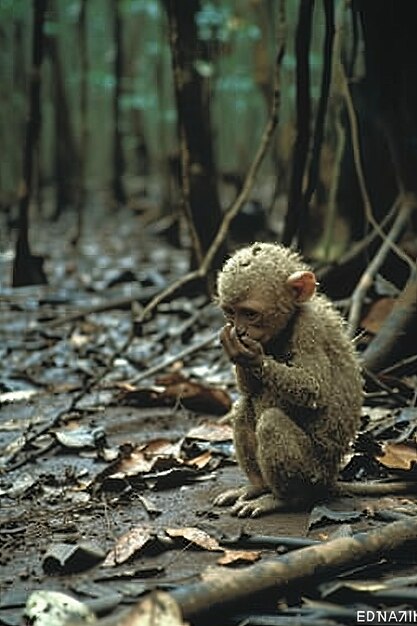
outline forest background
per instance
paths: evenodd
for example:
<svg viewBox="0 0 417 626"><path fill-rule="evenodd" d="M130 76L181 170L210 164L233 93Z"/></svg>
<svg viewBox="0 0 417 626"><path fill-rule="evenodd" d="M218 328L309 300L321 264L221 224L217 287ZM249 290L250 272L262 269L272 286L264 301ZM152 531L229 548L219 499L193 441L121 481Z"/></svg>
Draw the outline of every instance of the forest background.
<svg viewBox="0 0 417 626"><path fill-rule="evenodd" d="M375 259L367 285L381 270L396 296L403 294L390 345L383 347L383 364L401 335L406 337L415 315L415 191L417 86L413 71L417 48L413 34L412 3L377 2L244 0L218 2L158 0L41 0L32 2L5 0L0 1L1 66L2 70L0 189L3 261L14 258L10 281L15 286L48 281L35 246L39 227L70 214L71 241L76 245L82 235L88 237L83 217L93 210L113 215L125 205L145 224L161 218L170 244L191 249L190 269L200 268L199 279L217 267L231 248L255 237L296 245L318 268L323 290L336 298L348 298L359 284L347 311L353 332L359 324L366 291L359 281Z"/></svg>

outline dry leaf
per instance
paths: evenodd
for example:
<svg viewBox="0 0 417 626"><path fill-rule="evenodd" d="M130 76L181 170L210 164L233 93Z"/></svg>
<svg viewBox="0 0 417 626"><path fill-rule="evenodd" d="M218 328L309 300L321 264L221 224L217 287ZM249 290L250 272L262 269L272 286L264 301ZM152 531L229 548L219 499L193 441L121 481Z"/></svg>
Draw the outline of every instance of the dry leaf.
<svg viewBox="0 0 417 626"><path fill-rule="evenodd" d="M218 559L217 563L220 565L227 565L241 563L252 563L260 559L261 553L260 551L240 550L225 550L224 555Z"/></svg>
<svg viewBox="0 0 417 626"><path fill-rule="evenodd" d="M390 314L395 303L395 299L386 297L379 299L373 303L365 318L361 322L360 326L372 334L377 334L388 315Z"/></svg>
<svg viewBox="0 0 417 626"><path fill-rule="evenodd" d="M156 439L133 450L128 457L124 458L119 464L116 471L110 476L114 478L128 476L133 476L150 472L154 467L157 462L159 467L162 462L166 461L170 459L169 467L172 467L172 462L173 458L177 462L182 462L179 457L180 453L181 442L174 443L165 439Z"/></svg>
<svg viewBox="0 0 417 626"><path fill-rule="evenodd" d="M205 532L195 527L185 527L183 528L167 528L166 531L167 535L173 538L180 537L191 543L196 545L201 548L211 551L222 551L223 549L219 544L217 540L212 537Z"/></svg>
<svg viewBox="0 0 417 626"><path fill-rule="evenodd" d="M392 469L412 470L417 460L417 449L415 445L409 445L402 443L386 443L383 447L383 455L375 458L385 467Z"/></svg>
<svg viewBox="0 0 417 626"><path fill-rule="evenodd" d="M206 451L201 454L191 459L186 461L186 466L197 467L198 469L202 469L205 467L210 463L212 459L212 455L210 451Z"/></svg>
<svg viewBox="0 0 417 626"><path fill-rule="evenodd" d="M138 526L120 536L115 545L111 550L102 564L102 567L113 567L127 561L132 556L145 546L154 535L154 531L149 526Z"/></svg>
<svg viewBox="0 0 417 626"><path fill-rule="evenodd" d="M170 406L175 405L178 401L182 403L184 407L196 411L222 415L231 409L231 399L227 392L220 388L207 386L195 381L190 380L185 377L179 372L174 372L157 378L154 386L132 390L125 392L123 390L119 400L125 404L137 406Z"/></svg>
<svg viewBox="0 0 417 626"><path fill-rule="evenodd" d="M196 439L205 441L216 442L232 440L233 436L233 428L227 424L220 424L216 422L206 422L191 429L186 436L187 439Z"/></svg>

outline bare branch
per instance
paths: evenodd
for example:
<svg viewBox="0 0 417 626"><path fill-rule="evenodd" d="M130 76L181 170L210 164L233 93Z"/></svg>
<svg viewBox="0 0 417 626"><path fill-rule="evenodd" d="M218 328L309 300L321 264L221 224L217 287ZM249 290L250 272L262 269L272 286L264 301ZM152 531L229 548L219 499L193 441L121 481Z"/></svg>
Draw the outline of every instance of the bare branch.
<svg viewBox="0 0 417 626"><path fill-rule="evenodd" d="M348 321L350 334L353 335L358 325L360 317L362 305L366 293L372 284L374 277L385 260L388 253L400 235L412 211L417 205L417 199L412 196L408 196L404 198L399 197L396 204L400 207L396 218L387 236L378 225L378 230L383 233L384 240L378 252L370 264L365 270L352 296L352 304Z"/></svg>
<svg viewBox="0 0 417 626"><path fill-rule="evenodd" d="M273 99L269 118L253 161L247 173L241 190L236 199L225 213L216 235L199 268L185 275L170 285L151 300L142 312L138 320L140 322L144 321L160 303L179 289L193 280L204 279L208 273L215 257L226 237L230 224L240 210L247 198L271 141L273 134L278 122L278 114L281 96L280 77L280 70L284 54L285 42L285 24L281 18L278 33L278 48Z"/></svg>

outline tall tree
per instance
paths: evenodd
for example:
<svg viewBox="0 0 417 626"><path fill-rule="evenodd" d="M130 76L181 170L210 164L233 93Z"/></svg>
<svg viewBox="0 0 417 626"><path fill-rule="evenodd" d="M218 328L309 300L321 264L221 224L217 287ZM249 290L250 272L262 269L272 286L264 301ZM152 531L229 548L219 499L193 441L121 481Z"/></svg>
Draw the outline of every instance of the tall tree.
<svg viewBox="0 0 417 626"><path fill-rule="evenodd" d="M32 51L28 111L25 132L25 139L23 153L23 169L19 192L19 226L13 268L12 283L14 287L35 284L46 284L46 278L43 268L43 258L31 253L29 238L29 207L32 190L34 157L39 141L41 122L40 93L41 87L41 69L44 47L43 28L47 0L33 0L33 20Z"/></svg>
<svg viewBox="0 0 417 626"><path fill-rule="evenodd" d="M112 0L113 18L114 58L114 73L115 83L113 97L113 125L114 130L113 145L113 181L112 185L113 197L117 204L124 204L126 201L126 196L123 184L122 177L124 170L124 158L122 144L122 139L120 113L120 99L122 91L123 51L123 25L120 13L120 0Z"/></svg>
<svg viewBox="0 0 417 626"><path fill-rule="evenodd" d="M83 216L86 196L87 178L88 140L88 103L87 99L88 75L89 64L88 59L87 36L87 0L81 0L78 24L78 38L80 50L80 147L79 156L80 178L79 191L76 208L77 212L77 229L73 244L77 244L82 234L83 220Z"/></svg>
<svg viewBox="0 0 417 626"><path fill-rule="evenodd" d="M197 70L197 62L202 54L207 56L202 43L198 38L196 23L196 15L200 8L200 0L164 0L168 16L178 120L178 128L180 145L183 206L191 228L194 233L194 264L207 251L219 227L221 216L221 210L217 188L216 173L213 150L210 116L210 95L206 81ZM218 266L224 256L221 249L213 265Z"/></svg>
<svg viewBox="0 0 417 626"><path fill-rule="evenodd" d="M71 109L64 79L65 73L64 65L61 60L61 53L57 36L53 34L46 37L46 47L52 67L54 112L55 118L55 142L54 175L56 188L55 207L55 217L58 217L65 208L77 204L80 183L79 176L79 152L72 121ZM58 17L58 8L55 0L50 0L51 13Z"/></svg>

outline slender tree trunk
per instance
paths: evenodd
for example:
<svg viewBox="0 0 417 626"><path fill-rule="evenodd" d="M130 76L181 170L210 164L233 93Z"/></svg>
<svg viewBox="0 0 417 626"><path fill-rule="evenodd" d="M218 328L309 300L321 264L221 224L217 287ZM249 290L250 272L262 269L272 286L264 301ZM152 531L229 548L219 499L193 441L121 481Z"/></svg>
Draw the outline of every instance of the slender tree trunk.
<svg viewBox="0 0 417 626"><path fill-rule="evenodd" d="M40 95L41 85L41 68L43 56L43 28L46 5L46 0L33 0L33 19L32 64L30 76L30 87L28 113L26 124L23 160L23 170L19 193L19 230L13 267L12 283L14 287L35 284L46 284L46 277L42 266L44 261L41 257L32 255L29 242L29 207L32 190L34 157L39 141L41 122Z"/></svg>
<svg viewBox="0 0 417 626"><path fill-rule="evenodd" d="M299 233L302 215L302 202L303 180L308 159L308 153L310 142L310 119L311 113L309 56L311 36L312 17L314 4L314 0L300 0L299 16L296 35L296 55L297 61L296 78L297 92L296 97L297 119L297 131L294 149L288 203L288 207L283 236L284 245L290 245Z"/></svg>
<svg viewBox="0 0 417 626"><path fill-rule="evenodd" d="M115 51L114 69L115 83L113 99L113 119L114 129L113 152L113 180L112 189L115 202L119 205L125 204L126 200L126 195L123 184L122 177L124 170L124 160L122 144L122 139L119 102L121 97L122 87L121 83L122 79L123 63L123 33L122 20L120 14L120 0L113 0L112 4L113 8L113 32Z"/></svg>
<svg viewBox="0 0 417 626"><path fill-rule="evenodd" d="M145 126L142 111L136 107L132 107L130 113L131 128L135 141L135 154L136 158L135 165L135 173L143 178L143 191L146 195L146 183L151 170L150 155L144 130ZM129 38L128 51L125 65L124 74L133 86L136 74L137 61L139 57L138 45L140 42L143 26L141 17L137 16L132 26ZM156 79L158 82L158 68L156 71ZM164 153L163 147L161 143L160 150ZM157 60L157 68L159 62Z"/></svg>
<svg viewBox="0 0 417 626"><path fill-rule="evenodd" d="M80 50L81 79L80 80L80 121L81 131L80 144L79 165L80 169L79 184L79 190L76 209L77 213L77 229L73 244L76 245L81 237L83 225L83 216L85 207L87 180L87 164L88 142L88 121L87 117L88 113L87 90L88 71L89 67L88 60L87 35L86 21L87 5L87 0L81 0L80 11L78 26L78 35Z"/></svg>
<svg viewBox="0 0 417 626"><path fill-rule="evenodd" d="M64 70L61 58L59 43L56 35L51 35L46 40L47 47L52 69L54 96L55 132L55 171L54 175L56 188L55 207L54 217L58 218L66 207L77 205L80 182L79 159L79 152L73 129L70 106L64 81ZM55 0L50 0L49 7L51 12L59 20L58 6Z"/></svg>
<svg viewBox="0 0 417 626"><path fill-rule="evenodd" d="M399 5L393 0L377 3L360 0L355 3L359 10L364 34L366 73L364 85L368 110L372 107L373 121L382 130L388 146L391 160L400 190L417 192L416 172L417 162L417 150L415 138L417 133L417 86L414 77L414 70L417 57L417 43L415 35L415 21L414 17L415 5L414 0L405 0Z"/></svg>
<svg viewBox="0 0 417 626"><path fill-rule="evenodd" d="M198 40L195 17L200 7L200 0L165 0L169 23L178 119L179 136L181 147L181 169L183 200L184 207L191 219L202 256L208 250L218 229L221 218L221 209L218 194L213 149L211 138L210 107L209 92L205 81L195 68L195 60L201 57L203 43ZM224 256L223 248L216 257L213 267L218 267ZM195 254L192 264L198 264L198 254Z"/></svg>

